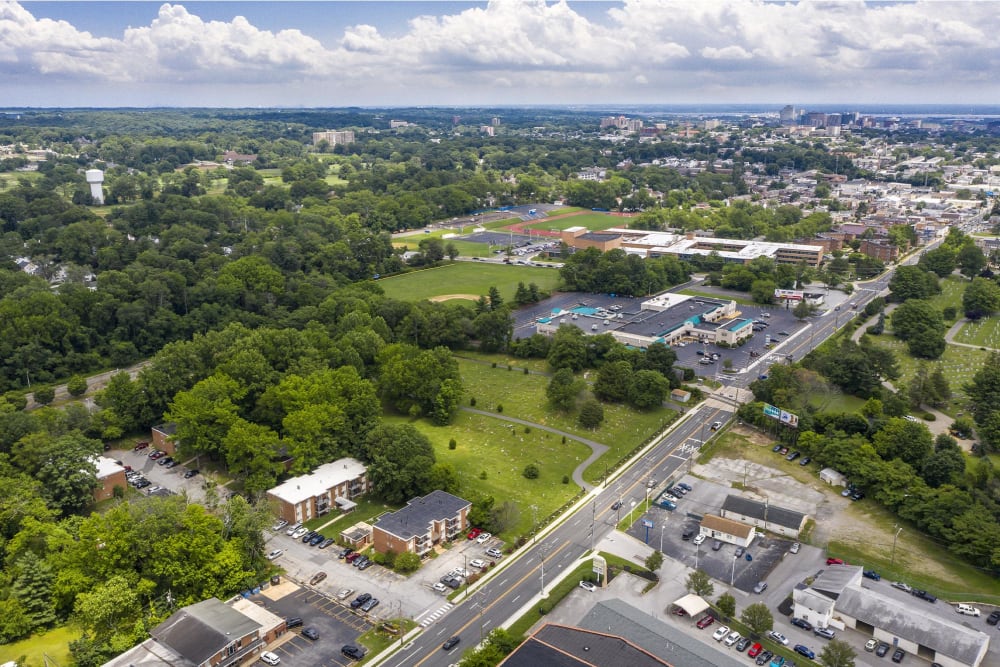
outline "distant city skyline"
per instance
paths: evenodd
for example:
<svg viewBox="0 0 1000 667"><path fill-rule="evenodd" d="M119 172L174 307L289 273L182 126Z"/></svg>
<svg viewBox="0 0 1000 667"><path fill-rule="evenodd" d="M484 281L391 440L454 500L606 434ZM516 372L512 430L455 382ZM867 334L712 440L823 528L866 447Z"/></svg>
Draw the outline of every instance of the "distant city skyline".
<svg viewBox="0 0 1000 667"><path fill-rule="evenodd" d="M0 0L0 104L6 107L137 106L287 107L640 104L760 104L969 105L996 104L1000 99L997 77L1000 51L991 40L1000 32L1000 2L764 2L759 0L582 2L503 0L488 3L454 2L14 2Z"/></svg>

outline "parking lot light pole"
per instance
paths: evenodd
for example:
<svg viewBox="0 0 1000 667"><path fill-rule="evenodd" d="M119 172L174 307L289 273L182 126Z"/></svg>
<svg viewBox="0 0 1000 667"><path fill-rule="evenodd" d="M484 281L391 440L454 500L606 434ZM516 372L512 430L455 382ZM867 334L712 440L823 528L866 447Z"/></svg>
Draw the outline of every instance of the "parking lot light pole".
<svg viewBox="0 0 1000 667"><path fill-rule="evenodd" d="M661 523L660 543L659 550L662 555L663 552L663 533L665 526L665 522Z"/></svg>
<svg viewBox="0 0 1000 667"><path fill-rule="evenodd" d="M897 523L894 527L898 528L894 534L892 551L891 558L891 567L895 566L894 565L894 556L896 547L897 539L899 535L902 531L902 527L899 527Z"/></svg>

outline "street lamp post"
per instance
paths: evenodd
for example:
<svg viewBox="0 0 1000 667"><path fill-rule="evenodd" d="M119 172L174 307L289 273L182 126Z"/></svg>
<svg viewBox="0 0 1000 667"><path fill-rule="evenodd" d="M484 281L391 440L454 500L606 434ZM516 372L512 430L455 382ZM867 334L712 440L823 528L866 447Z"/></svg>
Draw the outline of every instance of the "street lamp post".
<svg viewBox="0 0 1000 667"><path fill-rule="evenodd" d="M902 527L898 527L898 524L894 524L894 528L898 528L894 534L893 540L893 544L891 558L891 567L894 566L894 556L896 548L897 539L899 535L902 531Z"/></svg>
<svg viewBox="0 0 1000 667"><path fill-rule="evenodd" d="M662 555L663 552L663 533L665 526L665 522L661 523L660 541L659 550Z"/></svg>

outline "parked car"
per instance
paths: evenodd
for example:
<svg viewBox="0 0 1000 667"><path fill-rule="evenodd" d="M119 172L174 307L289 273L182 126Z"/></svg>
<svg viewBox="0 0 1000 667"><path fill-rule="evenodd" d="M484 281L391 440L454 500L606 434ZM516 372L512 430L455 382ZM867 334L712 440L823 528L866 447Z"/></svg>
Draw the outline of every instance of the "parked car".
<svg viewBox="0 0 1000 667"><path fill-rule="evenodd" d="M751 643L751 638L745 637L736 642L735 649L740 652L747 650Z"/></svg>
<svg viewBox="0 0 1000 667"><path fill-rule="evenodd" d="M283 554L283 549L276 549L269 552L266 557L269 560L274 560Z"/></svg>
<svg viewBox="0 0 1000 667"><path fill-rule="evenodd" d="M767 637L778 643L783 645L787 645L788 641L786 637L782 634L773 630L768 633Z"/></svg>
<svg viewBox="0 0 1000 667"><path fill-rule="evenodd" d="M801 456L801 453L798 451L793 451L786 456L786 460L791 461L793 461Z"/></svg>
<svg viewBox="0 0 1000 667"><path fill-rule="evenodd" d="M997 625L1000 620L1000 610L995 610L989 614L986 620L987 624L992 625Z"/></svg>
<svg viewBox="0 0 1000 667"><path fill-rule="evenodd" d="M897 648L894 652L891 658L892 662L897 663L901 663L906 653L901 649Z"/></svg>
<svg viewBox="0 0 1000 667"><path fill-rule="evenodd" d="M697 526L686 526L681 534L682 540L687 541L692 539L696 535L699 530Z"/></svg>
<svg viewBox="0 0 1000 667"><path fill-rule="evenodd" d="M730 629L728 626L723 625L718 628L713 634L712 636L714 640L721 642L724 638L728 636Z"/></svg>
<svg viewBox="0 0 1000 667"><path fill-rule="evenodd" d="M150 443L146 441L137 441L132 451L138 452L144 449L148 448Z"/></svg>
<svg viewBox="0 0 1000 667"><path fill-rule="evenodd" d="M763 665L766 663L768 663L773 655L773 653L767 650L765 650L757 656L755 661L757 665Z"/></svg>
<svg viewBox="0 0 1000 667"><path fill-rule="evenodd" d="M689 484L682 482L681 482L676 485L684 489L689 492L693 490L693 486L692 488Z"/></svg>
<svg viewBox="0 0 1000 667"><path fill-rule="evenodd" d="M790 549L790 553L795 554L799 553L801 547L800 543L796 542L791 545Z"/></svg>
<svg viewBox="0 0 1000 667"><path fill-rule="evenodd" d="M692 541L695 546L700 545L706 540L707 536L704 534L699 534Z"/></svg>
<svg viewBox="0 0 1000 667"><path fill-rule="evenodd" d="M315 574L309 581L309 585L315 585L326 579L327 575L325 572L321 571Z"/></svg>
<svg viewBox="0 0 1000 667"><path fill-rule="evenodd" d="M335 540L332 538L327 538L318 545L319 549L325 549L334 544Z"/></svg>
<svg viewBox="0 0 1000 667"><path fill-rule="evenodd" d="M762 645L759 643L754 643L750 648L747 653L748 657L753 658L757 657L761 653L763 649Z"/></svg>
<svg viewBox="0 0 1000 667"><path fill-rule="evenodd" d="M360 608L364 604L369 601L373 596L369 593L363 593L356 597L350 604L351 608L355 609Z"/></svg>
<svg viewBox="0 0 1000 667"><path fill-rule="evenodd" d="M272 527L272 531L278 531L288 525L287 521L283 519L279 519Z"/></svg>
<svg viewBox="0 0 1000 667"><path fill-rule="evenodd" d="M322 534L317 532L308 542L310 546L317 546L323 542L326 538Z"/></svg>
<svg viewBox="0 0 1000 667"><path fill-rule="evenodd" d="M469 562L469 566L477 569L481 569L486 567L486 562L481 559L474 559Z"/></svg>
<svg viewBox="0 0 1000 667"><path fill-rule="evenodd" d="M582 580L579 583L579 587L589 592L593 592L597 590L596 585L591 582Z"/></svg>
<svg viewBox="0 0 1000 667"><path fill-rule="evenodd" d="M175 460L172 459L166 463L164 467L168 469L171 469L179 465L179 462Z"/></svg>
<svg viewBox="0 0 1000 667"><path fill-rule="evenodd" d="M737 547L737 548L734 555L735 558L739 558L743 556L746 550L742 547Z"/></svg>
<svg viewBox="0 0 1000 667"><path fill-rule="evenodd" d="M295 532L301 528L301 523L295 523L291 525L286 529L286 535L293 536Z"/></svg>
<svg viewBox="0 0 1000 667"><path fill-rule="evenodd" d="M502 557L502 552L497 548L491 548L486 550L486 555L494 559L498 559Z"/></svg>
<svg viewBox="0 0 1000 667"><path fill-rule="evenodd" d="M802 458L799 464L801 466L805 466L811 463L812 458L807 456L807 457Z"/></svg>
<svg viewBox="0 0 1000 667"><path fill-rule="evenodd" d="M815 652L808 647L804 645L800 644L796 644L793 648L794 651L810 659L810 660L815 658Z"/></svg>
<svg viewBox="0 0 1000 667"><path fill-rule="evenodd" d="M727 646L732 646L742 638L741 634L737 631L733 631L725 638L724 643Z"/></svg>
<svg viewBox="0 0 1000 667"><path fill-rule="evenodd" d="M338 555L338 559L346 559L350 554L354 553L354 549L349 547L342 550Z"/></svg>
<svg viewBox="0 0 1000 667"><path fill-rule="evenodd" d="M839 558L827 558L826 563L826 565L841 565L845 564L843 560Z"/></svg>
<svg viewBox="0 0 1000 667"><path fill-rule="evenodd" d="M896 581L891 584L892 587L896 588L905 592L909 592L913 589L906 583L900 581Z"/></svg>
<svg viewBox="0 0 1000 667"><path fill-rule="evenodd" d="M290 536L294 539L298 539L307 534L310 531L304 526L296 529Z"/></svg>
<svg viewBox="0 0 1000 667"><path fill-rule="evenodd" d="M699 629L703 629L711 625L715 622L715 618L710 615L706 615L699 620L696 624Z"/></svg>
<svg viewBox="0 0 1000 667"><path fill-rule="evenodd" d="M319 633L315 628L311 627L307 627L301 631L301 635L313 641L319 640Z"/></svg>
<svg viewBox="0 0 1000 667"><path fill-rule="evenodd" d="M873 652L880 642L876 639L872 638L867 641L864 648L867 652Z"/></svg>
<svg viewBox="0 0 1000 667"><path fill-rule="evenodd" d="M432 586L432 590L439 593L443 593L447 591L448 587L444 584L440 582L435 582Z"/></svg>
<svg viewBox="0 0 1000 667"><path fill-rule="evenodd" d="M166 456L162 458L159 458L158 462L159 463L157 464L162 466L172 462L173 458L169 456Z"/></svg>
<svg viewBox="0 0 1000 667"><path fill-rule="evenodd" d="M888 652L891 647L888 643L880 642L875 650L875 655L879 657L884 657Z"/></svg>
<svg viewBox="0 0 1000 667"><path fill-rule="evenodd" d="M280 664L280 657L273 653L269 651L265 651L260 654L260 661L268 665L276 665Z"/></svg>
<svg viewBox="0 0 1000 667"><path fill-rule="evenodd" d="M791 624L807 631L812 631L813 627L811 623L810 623L804 619L793 617L791 620Z"/></svg>
<svg viewBox="0 0 1000 667"><path fill-rule="evenodd" d="M291 617L286 619L286 628L290 629L292 628L299 627L303 625L303 619L300 617Z"/></svg>
<svg viewBox="0 0 1000 667"><path fill-rule="evenodd" d="M813 631L815 635L826 639L831 640L835 638L836 632L827 628L817 628Z"/></svg>
<svg viewBox="0 0 1000 667"><path fill-rule="evenodd" d="M347 588L342 588L337 592L336 597L340 600L344 600L348 597L354 592L353 589Z"/></svg>
<svg viewBox="0 0 1000 667"><path fill-rule="evenodd" d="M477 543L482 544L486 543L492 536L491 533L486 532L482 532L476 539Z"/></svg>
<svg viewBox="0 0 1000 667"><path fill-rule="evenodd" d="M772 452L777 453L782 449L782 445L780 443L776 444L772 447Z"/></svg>
<svg viewBox="0 0 1000 667"><path fill-rule="evenodd" d="M460 637L456 636L453 636L448 639L442 644L442 650L449 651L457 645L460 641Z"/></svg>
<svg viewBox="0 0 1000 667"><path fill-rule="evenodd" d="M712 545L712 549L713 551L717 551L721 549L722 547L722 543L719 539L714 539Z"/></svg>
<svg viewBox="0 0 1000 667"><path fill-rule="evenodd" d="M301 538L302 543L309 543L318 533L313 530L308 530Z"/></svg>
<svg viewBox="0 0 1000 667"><path fill-rule="evenodd" d="M352 563L356 560L361 557L360 552L353 551L347 555L344 559L346 563Z"/></svg>
<svg viewBox="0 0 1000 667"><path fill-rule="evenodd" d="M769 667L783 667L786 661L784 657L779 655L774 655L769 663Z"/></svg>
<svg viewBox="0 0 1000 667"><path fill-rule="evenodd" d="M183 475L184 479L189 479L199 474L200 470L198 469L193 469L186 471Z"/></svg>
<svg viewBox="0 0 1000 667"><path fill-rule="evenodd" d="M375 562L363 556L363 560L357 566L360 571L362 571L372 566Z"/></svg>
<svg viewBox="0 0 1000 667"><path fill-rule="evenodd" d="M456 591L462 584L462 581L455 577L447 577L442 583Z"/></svg>
<svg viewBox="0 0 1000 667"><path fill-rule="evenodd" d="M759 581L755 586L753 590L755 594L761 594L767 589L768 585L766 581Z"/></svg>
<svg viewBox="0 0 1000 667"><path fill-rule="evenodd" d="M880 581L881 577L876 571L872 570L863 570L863 576L870 579L876 581Z"/></svg>
<svg viewBox="0 0 1000 667"><path fill-rule="evenodd" d="M360 568L362 565L370 560L367 556L363 555L353 561L352 565L357 568Z"/></svg>
<svg viewBox="0 0 1000 667"><path fill-rule="evenodd" d="M360 647L353 645L344 645L341 652L344 656L355 660L359 660L365 656L365 651Z"/></svg>
<svg viewBox="0 0 1000 667"><path fill-rule="evenodd" d="M380 602L379 599L372 597L360 607L360 611L367 613L379 605Z"/></svg>
<svg viewBox="0 0 1000 667"><path fill-rule="evenodd" d="M912 589L911 594L920 599L926 600L931 603L936 603L937 597L931 594L926 591L919 589Z"/></svg>

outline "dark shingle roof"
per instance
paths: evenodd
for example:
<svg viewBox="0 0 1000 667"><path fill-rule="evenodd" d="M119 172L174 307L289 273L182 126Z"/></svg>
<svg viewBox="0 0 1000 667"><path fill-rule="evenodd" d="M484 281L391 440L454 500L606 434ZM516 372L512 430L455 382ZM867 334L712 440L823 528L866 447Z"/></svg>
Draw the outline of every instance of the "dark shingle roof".
<svg viewBox="0 0 1000 667"><path fill-rule="evenodd" d="M669 663L662 660L616 635L552 624L546 624L524 643L502 663L502 667L535 667L540 664L549 667L620 667L625 664L631 667L670 667Z"/></svg>
<svg viewBox="0 0 1000 667"><path fill-rule="evenodd" d="M454 517L463 509L472 506L470 502L446 492L439 490L435 490L426 496L410 500L407 505L398 511L384 514L375 522L375 526L402 539L407 540L413 537L426 534L430 525L434 521L438 521Z"/></svg>
<svg viewBox="0 0 1000 667"><path fill-rule="evenodd" d="M260 628L260 624L214 598L211 598L182 609L176 612L150 632L151 636L183 657L196 664L201 664L231 643Z"/></svg>
<svg viewBox="0 0 1000 667"><path fill-rule="evenodd" d="M735 495L728 495L722 506L723 512L731 512L763 521L766 513L767 523L771 523L797 530L801 528L806 515L802 513L793 511L788 509Z"/></svg>

